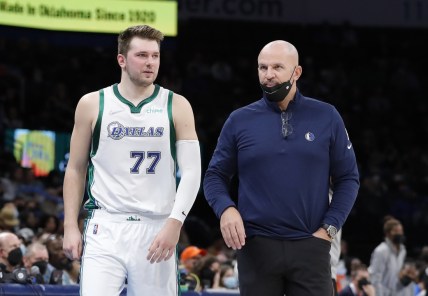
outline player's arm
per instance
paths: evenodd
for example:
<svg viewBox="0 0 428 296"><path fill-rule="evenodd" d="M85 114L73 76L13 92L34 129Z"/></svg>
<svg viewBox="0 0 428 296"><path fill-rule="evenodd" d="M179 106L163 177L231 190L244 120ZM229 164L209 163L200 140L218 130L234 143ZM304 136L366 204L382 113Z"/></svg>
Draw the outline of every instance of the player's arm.
<svg viewBox="0 0 428 296"><path fill-rule="evenodd" d="M201 172L201 164L199 144L195 127L193 112L190 103L182 96L174 94L172 109L176 138L176 142L177 162L181 172L181 179L177 191L174 205L171 213L164 226L151 245L147 258L152 262L159 262L163 260L168 260L174 253L182 225L192 206L196 198L200 186Z"/></svg>
<svg viewBox="0 0 428 296"><path fill-rule="evenodd" d="M183 97L179 95L174 95L173 102L173 115L177 142L176 143L177 161L181 176L180 182L178 186L175 203L172 211L170 217L183 223L195 200L200 186L201 174L201 162L200 149L195 126L194 115L190 103Z"/></svg>
<svg viewBox="0 0 428 296"><path fill-rule="evenodd" d="M98 109L98 92L85 95L80 100L76 108L75 115L75 122L71 138L70 149L70 155L66 170L63 187L64 203L64 244L63 246L65 254L70 258L75 259L79 258L82 250L81 235L78 226L78 217L84 193L87 167L88 163L89 152L93 126L97 117Z"/></svg>

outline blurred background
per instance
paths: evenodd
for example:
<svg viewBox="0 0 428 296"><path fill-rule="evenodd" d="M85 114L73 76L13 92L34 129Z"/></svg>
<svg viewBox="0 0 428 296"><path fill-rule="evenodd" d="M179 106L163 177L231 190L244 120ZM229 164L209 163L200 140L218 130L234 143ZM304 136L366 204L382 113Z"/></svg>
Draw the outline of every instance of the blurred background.
<svg viewBox="0 0 428 296"><path fill-rule="evenodd" d="M406 243L410 257L417 257L422 247L428 244L428 152L426 140L428 136L427 46L428 36L428 2L423 0L331 1L231 0L183 0L176 3L177 19L161 47L161 69L156 83L185 96L193 106L198 134L201 143L204 173L210 159L223 123L233 110L259 99L262 95L257 78L257 54L268 41L283 39L293 43L299 51L303 74L297 85L303 94L334 104L343 117L357 156L361 178L361 188L355 205L343 228L344 253L368 264L371 252L383 240L382 223L384 215L392 215L402 222L407 239ZM52 216L58 220L58 227L50 231L61 232L62 209L62 179L67 164L70 136L76 104L85 93L97 90L120 81L120 69L116 62L118 32L101 32L43 29L7 24L0 21L0 207L11 202L17 207L15 212L0 211L0 226L14 218L19 219L18 228L27 227L39 232L47 227L46 218ZM206 202L201 189L194 206L184 226L189 243L206 249L219 241L218 221ZM13 12L12 2L1 1L0 19ZM123 9L131 1L111 0L102 3L120 2ZM117 21L120 30L127 26Z"/></svg>

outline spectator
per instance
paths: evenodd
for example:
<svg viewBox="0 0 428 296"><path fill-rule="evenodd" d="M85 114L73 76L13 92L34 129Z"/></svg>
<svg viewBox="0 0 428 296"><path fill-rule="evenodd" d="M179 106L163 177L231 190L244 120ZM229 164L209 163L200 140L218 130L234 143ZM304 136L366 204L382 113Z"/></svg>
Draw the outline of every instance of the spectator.
<svg viewBox="0 0 428 296"><path fill-rule="evenodd" d="M220 279L220 263L216 256L209 254L201 258L200 264L197 268L197 273L200 279L203 289L218 288Z"/></svg>
<svg viewBox="0 0 428 296"><path fill-rule="evenodd" d="M376 247L371 256L370 266L369 270L371 279L376 291L376 296L413 296L413 285L410 285L414 277L412 269L404 265L405 259L406 261L407 251L404 242L405 240L403 227L401 222L391 216L385 216L383 229L385 237L383 242Z"/></svg>
<svg viewBox="0 0 428 296"><path fill-rule="evenodd" d="M17 210L14 204L12 203L6 203L0 211L0 231L8 231L15 232L15 229L19 226L20 222L18 218L19 215Z"/></svg>
<svg viewBox="0 0 428 296"><path fill-rule="evenodd" d="M237 273L236 275L233 265L227 264L223 264L220 269L220 276L219 287L222 287L228 289L238 289L239 286Z"/></svg>
<svg viewBox="0 0 428 296"><path fill-rule="evenodd" d="M195 246L188 246L181 252L180 257L180 262L184 271L188 273L189 272L194 272L196 267L200 264L200 259L208 253L205 249L201 249Z"/></svg>
<svg viewBox="0 0 428 296"><path fill-rule="evenodd" d="M376 294L374 287L370 282L369 277L369 273L366 266L362 265L351 272L351 283L344 288L344 289L340 291L339 296L375 296Z"/></svg>
<svg viewBox="0 0 428 296"><path fill-rule="evenodd" d="M44 276L44 279L46 283L58 285L65 285L78 284L80 275L80 265L79 261L73 261L67 258L64 253L62 246L63 246L63 237L59 235L50 235L46 241L46 246L48 251L49 257L49 263L47 269L47 271Z"/></svg>
<svg viewBox="0 0 428 296"><path fill-rule="evenodd" d="M23 255L20 247L21 243L19 239L14 233L8 232L0 232L0 259L1 271L8 272L13 272L16 268L20 267L22 263L22 259Z"/></svg>
<svg viewBox="0 0 428 296"><path fill-rule="evenodd" d="M49 256L48 251L45 245L44 245L39 242L34 242L29 245L26 249L26 251L23 257L23 264L27 271L30 275L35 276L36 283L43 284L44 280L43 275L46 273L49 260ZM38 270L33 272L34 265Z"/></svg>

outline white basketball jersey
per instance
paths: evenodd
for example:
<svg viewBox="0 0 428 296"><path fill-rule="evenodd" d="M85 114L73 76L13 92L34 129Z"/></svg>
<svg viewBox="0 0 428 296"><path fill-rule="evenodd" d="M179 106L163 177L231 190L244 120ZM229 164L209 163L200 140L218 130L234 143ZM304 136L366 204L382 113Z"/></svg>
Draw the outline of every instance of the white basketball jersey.
<svg viewBox="0 0 428 296"><path fill-rule="evenodd" d="M100 109L93 133L92 144L88 174L88 189L89 199L86 205L87 209L104 209L110 212L143 213L158 215L169 215L173 207L176 191L176 175L175 132L172 117L172 100L173 92L156 85L153 94L136 106L135 106L120 95L117 84L100 90Z"/></svg>

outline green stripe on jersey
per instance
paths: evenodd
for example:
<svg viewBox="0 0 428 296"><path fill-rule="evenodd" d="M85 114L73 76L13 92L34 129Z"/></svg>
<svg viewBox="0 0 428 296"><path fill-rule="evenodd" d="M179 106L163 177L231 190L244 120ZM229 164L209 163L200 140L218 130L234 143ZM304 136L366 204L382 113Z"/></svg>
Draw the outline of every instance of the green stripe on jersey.
<svg viewBox="0 0 428 296"><path fill-rule="evenodd" d="M92 140L92 146L91 150L90 157L92 157L96 154L99 144L100 134L101 128L102 118L104 107L104 91L103 89L98 93L100 93L99 100L99 110L97 120L94 128Z"/></svg>
<svg viewBox="0 0 428 296"><path fill-rule="evenodd" d="M172 106L173 92L171 91L169 91L168 98L168 113L170 129L170 145L171 155L174 161L175 163L176 161L176 136L174 124L173 119L172 110Z"/></svg>
<svg viewBox="0 0 428 296"><path fill-rule="evenodd" d="M131 113L140 113L142 108L145 104L149 103L155 99L158 94L160 89L160 85L155 84L155 88L153 94L147 98L142 101L136 106L121 95L118 89L118 85L117 83L113 85L113 91L116 97L123 103L127 105L130 109Z"/></svg>
<svg viewBox="0 0 428 296"><path fill-rule="evenodd" d="M102 117L104 109L104 89L100 90L99 103L99 110L97 120L94 129L92 139L92 146L90 156L91 158L95 156L99 146L99 144L101 129ZM91 159L89 161L87 179L88 177L88 182L87 191L89 198L85 206L86 209L93 209L97 208L96 201L91 192L91 188L94 181L94 167L92 163Z"/></svg>

